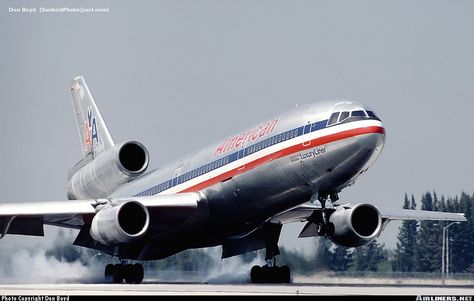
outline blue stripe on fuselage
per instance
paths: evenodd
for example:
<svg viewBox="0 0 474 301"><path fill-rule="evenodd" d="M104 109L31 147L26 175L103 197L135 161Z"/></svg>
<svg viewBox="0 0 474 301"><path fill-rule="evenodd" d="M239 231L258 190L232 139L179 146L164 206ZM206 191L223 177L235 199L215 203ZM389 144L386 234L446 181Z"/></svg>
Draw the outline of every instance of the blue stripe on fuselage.
<svg viewBox="0 0 474 301"><path fill-rule="evenodd" d="M327 126L328 119L319 121L310 124L310 130L305 130L307 125L298 127L278 134L270 137L257 143L248 146L244 149L236 151L221 158L171 179L150 188L133 196L147 196L156 194L181 184L212 171L216 169L236 161L266 148L286 141L304 135L336 125ZM370 117L361 119L364 120L379 120L381 119ZM362 120L358 118L351 121L347 121L343 123Z"/></svg>

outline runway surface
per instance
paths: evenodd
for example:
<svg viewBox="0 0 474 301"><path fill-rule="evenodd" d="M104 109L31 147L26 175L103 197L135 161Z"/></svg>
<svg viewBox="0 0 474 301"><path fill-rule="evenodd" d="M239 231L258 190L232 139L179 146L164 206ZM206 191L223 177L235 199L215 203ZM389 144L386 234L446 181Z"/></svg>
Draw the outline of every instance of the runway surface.
<svg viewBox="0 0 474 301"><path fill-rule="evenodd" d="M407 286L361 285L328 285L306 284L283 284L265 285L243 284L212 284L190 283L163 283L150 282L137 285L117 284L8 284L0 285L0 291L2 295L334 295L338 296L343 295L438 295L461 296L474 296L474 287Z"/></svg>

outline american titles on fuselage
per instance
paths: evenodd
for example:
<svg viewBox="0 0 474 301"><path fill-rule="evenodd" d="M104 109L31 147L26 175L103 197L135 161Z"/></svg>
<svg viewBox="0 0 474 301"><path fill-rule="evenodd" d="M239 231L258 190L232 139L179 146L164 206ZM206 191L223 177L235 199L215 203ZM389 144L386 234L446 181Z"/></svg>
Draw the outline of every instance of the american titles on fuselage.
<svg viewBox="0 0 474 301"><path fill-rule="evenodd" d="M216 149L213 155L214 157L235 149L248 143L254 141L267 135L273 132L275 127L279 120L279 118L270 121L262 124L255 128L245 132L239 135L228 138Z"/></svg>

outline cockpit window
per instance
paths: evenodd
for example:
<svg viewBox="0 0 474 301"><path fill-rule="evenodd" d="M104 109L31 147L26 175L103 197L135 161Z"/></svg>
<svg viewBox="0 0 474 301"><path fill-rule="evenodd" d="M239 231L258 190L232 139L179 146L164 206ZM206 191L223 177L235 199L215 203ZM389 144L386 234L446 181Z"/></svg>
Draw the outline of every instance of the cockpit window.
<svg viewBox="0 0 474 301"><path fill-rule="evenodd" d="M378 118L373 111L370 111L368 110L366 111L369 117L374 118Z"/></svg>
<svg viewBox="0 0 474 301"><path fill-rule="evenodd" d="M358 110L356 111L352 111L351 116L354 117L367 117L364 111L362 110Z"/></svg>
<svg viewBox="0 0 474 301"><path fill-rule="evenodd" d="M337 122L338 118L340 112L335 112L330 116L327 126L328 124L328 126L333 124Z"/></svg>
<svg viewBox="0 0 474 301"><path fill-rule="evenodd" d="M341 122L349 117L350 113L349 111L345 111L341 112L339 119L339 122Z"/></svg>

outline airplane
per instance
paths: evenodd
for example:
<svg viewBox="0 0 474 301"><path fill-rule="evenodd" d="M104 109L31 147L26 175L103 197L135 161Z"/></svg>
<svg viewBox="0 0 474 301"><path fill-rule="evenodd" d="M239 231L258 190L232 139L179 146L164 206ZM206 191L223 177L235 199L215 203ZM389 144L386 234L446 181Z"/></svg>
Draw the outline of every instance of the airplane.
<svg viewBox="0 0 474 301"><path fill-rule="evenodd" d="M306 223L298 237L323 236L335 243L347 247L358 247L369 243L378 237L390 220L428 220L467 221L463 213L452 213L380 208L369 203L343 204L338 203L340 191L356 182L378 158L384 146L386 133L383 123L373 110L356 101L344 99L330 100L300 106L224 139L206 148L146 173L150 156L144 145L136 141L115 143L82 76L77 76L71 81L70 88L83 153L83 157L69 172L67 199L42 202L0 203L0 239L7 234L44 236L44 224L80 230L73 245L94 249L118 258L121 264L108 264L105 268L105 277L115 283L141 283L144 278L144 268L140 263L131 264L136 260L159 260L187 249L222 246L222 259L265 248L265 265L251 267L250 280L255 283L290 283L291 273L288 266L277 266L276 257L279 253L278 243L282 225L294 222Z"/></svg>

